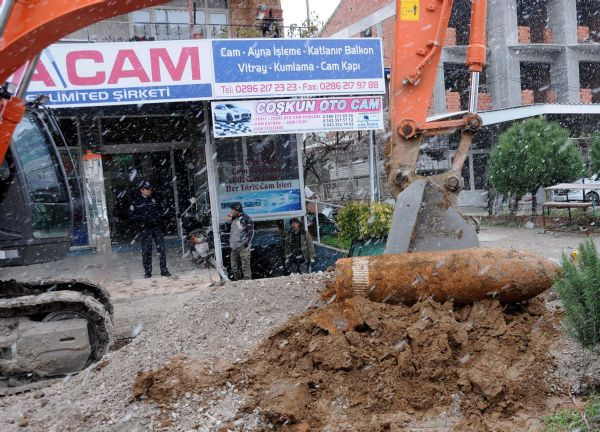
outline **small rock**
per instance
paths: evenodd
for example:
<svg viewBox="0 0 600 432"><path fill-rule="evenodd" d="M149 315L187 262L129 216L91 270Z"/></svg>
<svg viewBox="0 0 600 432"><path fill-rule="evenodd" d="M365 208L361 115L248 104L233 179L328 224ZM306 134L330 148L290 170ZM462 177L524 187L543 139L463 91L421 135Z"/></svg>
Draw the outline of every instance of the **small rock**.
<svg viewBox="0 0 600 432"><path fill-rule="evenodd" d="M24 414L18 422L17 425L20 427L27 427L29 424L29 417L25 415Z"/></svg>
<svg viewBox="0 0 600 432"><path fill-rule="evenodd" d="M481 401L477 403L477 407L480 411L484 411L489 405L485 401Z"/></svg>

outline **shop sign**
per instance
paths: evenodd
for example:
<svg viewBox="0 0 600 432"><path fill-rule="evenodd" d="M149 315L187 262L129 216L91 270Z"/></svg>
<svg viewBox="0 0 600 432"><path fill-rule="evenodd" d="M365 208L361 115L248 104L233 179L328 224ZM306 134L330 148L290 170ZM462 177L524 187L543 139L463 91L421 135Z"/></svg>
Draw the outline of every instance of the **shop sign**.
<svg viewBox="0 0 600 432"><path fill-rule="evenodd" d="M362 97L318 98L308 99L264 100L216 102L212 102L213 126L213 133L216 138L223 138L241 136L284 134L315 132L377 130L384 130L383 109L383 101L381 96Z"/></svg>
<svg viewBox="0 0 600 432"><path fill-rule="evenodd" d="M214 89L215 98L239 99L244 98L267 98L293 96L314 96L340 95L385 94L381 40L374 38L350 39L271 39L260 39L213 40L213 48L215 84Z"/></svg>
<svg viewBox="0 0 600 432"><path fill-rule="evenodd" d="M219 188L219 196L221 203L220 217L222 221L230 211L230 207L233 202L241 202L245 212L253 217L270 217L277 216L282 217L302 214L302 198L301 194L302 190L299 179L291 180L254 182L249 182L226 185L221 184Z"/></svg>
<svg viewBox="0 0 600 432"><path fill-rule="evenodd" d="M276 217L290 217L302 215L304 211L303 187L300 174L299 148L294 136L279 136L266 139L245 139L234 142L218 141L216 147L217 152L218 190L220 208L219 217L222 222L230 211L231 203L241 202L245 212L255 219L272 219Z"/></svg>
<svg viewBox="0 0 600 432"><path fill-rule="evenodd" d="M183 101L206 100L212 98L213 73L210 40L185 40L181 41L165 41L87 44L55 44L43 51L26 96L29 101L41 93L50 97L48 105L54 107L78 107L108 105L119 105ZM10 80L19 83L25 68L21 68Z"/></svg>
<svg viewBox="0 0 600 432"><path fill-rule="evenodd" d="M137 104L222 99L272 98L276 97L385 94L381 40L372 38L352 39L267 39L192 40L103 43L56 44L44 49L25 98L32 100L40 94L49 95L48 107L76 107ZM8 81L19 83L26 68L22 67Z"/></svg>

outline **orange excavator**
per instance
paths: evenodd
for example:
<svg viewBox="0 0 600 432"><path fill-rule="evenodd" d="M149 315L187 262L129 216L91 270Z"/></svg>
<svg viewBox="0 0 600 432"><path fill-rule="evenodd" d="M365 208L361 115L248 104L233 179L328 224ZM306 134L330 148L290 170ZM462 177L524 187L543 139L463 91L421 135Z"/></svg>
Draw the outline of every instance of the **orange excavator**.
<svg viewBox="0 0 600 432"><path fill-rule="evenodd" d="M67 35L98 21L162 3L167 0L0 0L0 83L4 83L18 68L27 65L19 86L8 82L0 88L0 266L29 264L60 259L69 251L73 212L74 190L70 186L58 148L68 149L51 113L42 106L43 96L30 103L25 103L24 96L42 50ZM95 284L79 280L54 280L21 284L15 281L0 281L0 395L18 392L43 384L43 378L77 372L98 360L109 350L113 339L113 311L108 292Z"/></svg>

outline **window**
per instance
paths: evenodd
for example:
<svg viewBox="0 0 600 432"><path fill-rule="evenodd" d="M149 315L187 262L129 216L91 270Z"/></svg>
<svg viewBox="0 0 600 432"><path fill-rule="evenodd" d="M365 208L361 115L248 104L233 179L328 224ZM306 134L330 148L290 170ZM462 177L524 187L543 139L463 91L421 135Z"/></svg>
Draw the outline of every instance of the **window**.
<svg viewBox="0 0 600 432"><path fill-rule="evenodd" d="M31 115L27 115L17 126L12 143L21 167L33 206L33 216L32 221L34 238L41 238L62 237L68 234L71 219L66 182L61 171L61 165L54 150L52 141L48 137L42 124Z"/></svg>
<svg viewBox="0 0 600 432"><path fill-rule="evenodd" d="M133 12L129 15L134 24L134 32L136 37L141 38L147 38L151 37L151 29L150 25L151 23L150 10L141 10L139 11Z"/></svg>
<svg viewBox="0 0 600 432"><path fill-rule="evenodd" d="M548 24L548 9L547 0L517 0L517 16L518 26L524 28L524 34L520 34L520 43L552 43L551 30L547 28Z"/></svg>
<svg viewBox="0 0 600 432"><path fill-rule="evenodd" d="M527 105L533 103L556 103L556 95L552 87L551 76L552 67L550 63L529 62L520 62L522 101L523 105Z"/></svg>
<svg viewBox="0 0 600 432"><path fill-rule="evenodd" d="M196 33L200 33L204 37L210 38L227 36L229 31L228 24L229 20L228 19L229 14L227 0L209 0L207 1L195 1L194 5L195 17Z"/></svg>
<svg viewBox="0 0 600 432"><path fill-rule="evenodd" d="M32 116L26 116L18 126L14 134L13 143L26 179L27 184L32 200L37 203L50 203L67 202L68 196L56 156L53 151L51 140L43 133L44 129Z"/></svg>
<svg viewBox="0 0 600 432"><path fill-rule="evenodd" d="M186 8L162 8L158 7L130 13L130 18L134 25L135 39L157 40L171 40L188 39L193 36L190 33L190 11ZM215 37L224 35L228 33L229 12L227 0L195 0L193 6L193 16L195 28L194 33L199 33L204 37Z"/></svg>
<svg viewBox="0 0 600 432"><path fill-rule="evenodd" d="M488 190L488 164L489 154L473 154L474 187L475 190Z"/></svg>
<svg viewBox="0 0 600 432"><path fill-rule="evenodd" d="M132 12L130 16L133 21L137 23L150 23L150 11L148 10L141 10L133 12Z"/></svg>
<svg viewBox="0 0 600 432"><path fill-rule="evenodd" d="M155 19L155 26L157 39L162 40L173 40L186 39L190 38L189 25L189 13L187 10L177 9L154 9Z"/></svg>
<svg viewBox="0 0 600 432"><path fill-rule="evenodd" d="M228 7L227 0L208 0L207 2L208 4L208 8L218 8L227 9Z"/></svg>
<svg viewBox="0 0 600 432"><path fill-rule="evenodd" d="M195 16L195 24L197 25L201 25L206 24L206 13L203 11L196 11Z"/></svg>
<svg viewBox="0 0 600 432"><path fill-rule="evenodd" d="M462 168L461 173L462 178L463 176L464 182L464 189L462 190L471 190L470 165L470 158L467 158Z"/></svg>
<svg viewBox="0 0 600 432"><path fill-rule="evenodd" d="M189 13L188 11L178 10L169 10L168 13L168 22L170 23L181 24L188 24L189 26Z"/></svg>
<svg viewBox="0 0 600 432"><path fill-rule="evenodd" d="M140 145L152 143L178 143L190 141L189 128L189 124L186 118L181 116L165 116L163 117L107 117L101 119L101 123L103 138L103 143L107 145L136 144Z"/></svg>
<svg viewBox="0 0 600 432"><path fill-rule="evenodd" d="M226 14L222 13L211 13L210 16L210 24L217 25L223 25L227 24L227 18Z"/></svg>

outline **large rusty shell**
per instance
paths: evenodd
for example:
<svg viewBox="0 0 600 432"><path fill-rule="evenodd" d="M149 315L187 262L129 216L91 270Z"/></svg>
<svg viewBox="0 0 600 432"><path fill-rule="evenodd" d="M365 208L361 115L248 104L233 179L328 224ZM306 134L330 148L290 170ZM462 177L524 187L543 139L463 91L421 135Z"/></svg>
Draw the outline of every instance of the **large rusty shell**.
<svg viewBox="0 0 600 432"><path fill-rule="evenodd" d="M550 260L528 252L500 249L474 248L458 250L410 253L340 259L336 264L335 293L338 299L348 298L358 294L377 302L412 304L423 298L432 297L437 301L453 300L457 304L465 304L485 299L496 299L505 304L516 303L531 299L551 287L559 271L559 266Z"/></svg>

